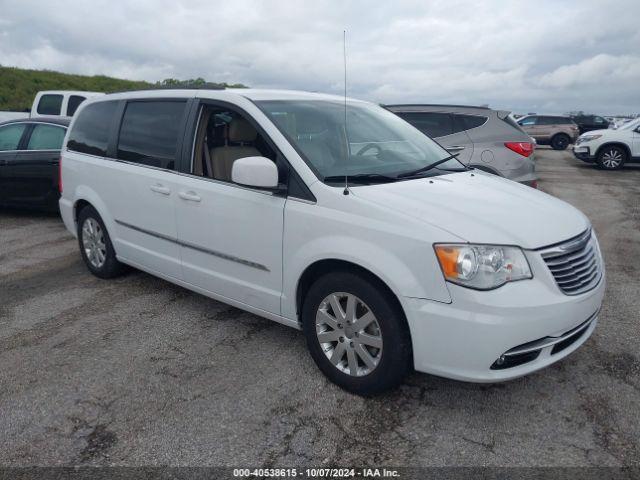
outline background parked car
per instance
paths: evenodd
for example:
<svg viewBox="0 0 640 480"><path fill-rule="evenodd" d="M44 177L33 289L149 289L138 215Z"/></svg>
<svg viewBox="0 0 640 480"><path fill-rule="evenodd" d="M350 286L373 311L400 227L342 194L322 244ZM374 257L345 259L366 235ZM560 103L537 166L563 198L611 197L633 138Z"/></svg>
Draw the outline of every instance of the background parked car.
<svg viewBox="0 0 640 480"><path fill-rule="evenodd" d="M385 107L411 124L423 133L439 143L450 152L459 154L457 158L466 165L535 187L538 185L533 154L535 145L530 138L505 111L498 111L485 107L445 105L386 105Z"/></svg>
<svg viewBox="0 0 640 480"><path fill-rule="evenodd" d="M61 147L70 121L67 118L29 118L14 120L0 124L0 205L6 206L23 207L27 206L57 211L59 195L59 161Z"/></svg>
<svg viewBox="0 0 640 480"><path fill-rule="evenodd" d="M543 115L528 115L518 120L518 123L524 131L533 137L539 145L551 145L554 150L563 150L567 148L569 144L574 142L579 135L579 131L578 127L570 117L563 116Z"/></svg>
<svg viewBox="0 0 640 480"><path fill-rule="evenodd" d="M579 128L579 133L582 134L586 132L594 130L607 129L610 127L610 122L605 119L604 117L595 115L587 115L581 114L579 115L573 115L572 118Z"/></svg>
<svg viewBox="0 0 640 480"><path fill-rule="evenodd" d="M640 119L636 119L617 129L606 129L587 132L579 137L573 149L574 155L579 159L589 163L595 163L603 169L612 170L621 168L626 163L635 163L640 162Z"/></svg>
<svg viewBox="0 0 640 480"><path fill-rule="evenodd" d="M57 91L41 91L36 94L32 105L31 110L19 111L0 111L0 122L21 119L26 116L31 118L48 117L55 116L53 117L71 118L81 103L89 98L104 94L99 92L81 91L55 90Z"/></svg>

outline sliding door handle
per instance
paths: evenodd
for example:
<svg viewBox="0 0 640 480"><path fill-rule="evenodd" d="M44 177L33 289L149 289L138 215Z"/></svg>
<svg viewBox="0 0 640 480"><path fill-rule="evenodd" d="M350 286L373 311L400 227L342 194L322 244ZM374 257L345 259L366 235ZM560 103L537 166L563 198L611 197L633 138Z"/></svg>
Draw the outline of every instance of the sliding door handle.
<svg viewBox="0 0 640 480"><path fill-rule="evenodd" d="M201 201L201 197L194 192L192 191L186 191L188 192L180 191L178 195L180 198L185 200L195 202L199 202Z"/></svg>
<svg viewBox="0 0 640 480"><path fill-rule="evenodd" d="M154 185L150 186L150 189L155 192L164 195L170 195L171 191L168 187L164 187L166 186L159 184Z"/></svg>

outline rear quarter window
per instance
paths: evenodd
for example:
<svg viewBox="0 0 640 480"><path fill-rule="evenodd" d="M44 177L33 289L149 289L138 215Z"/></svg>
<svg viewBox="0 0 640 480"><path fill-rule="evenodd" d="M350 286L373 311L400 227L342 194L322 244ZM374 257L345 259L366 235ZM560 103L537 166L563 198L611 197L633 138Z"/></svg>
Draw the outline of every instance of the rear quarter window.
<svg viewBox="0 0 640 480"><path fill-rule="evenodd" d="M452 134L454 132L452 116L448 113L430 112L394 112L400 117L431 138L436 138Z"/></svg>
<svg viewBox="0 0 640 480"><path fill-rule="evenodd" d="M63 95L57 94L46 94L41 96L37 108L37 113L43 115L60 115L63 98Z"/></svg>
<svg viewBox="0 0 640 480"><path fill-rule="evenodd" d="M69 134L69 139L67 143L67 148L72 151L99 156L105 156L109 140L109 134L112 121L118 105L118 101L106 101L91 104L82 109L78 115Z"/></svg>
<svg viewBox="0 0 640 480"><path fill-rule="evenodd" d="M477 115L453 114L454 120L454 131L457 132L468 130L479 127L483 125L487 122L488 118L489 117Z"/></svg>

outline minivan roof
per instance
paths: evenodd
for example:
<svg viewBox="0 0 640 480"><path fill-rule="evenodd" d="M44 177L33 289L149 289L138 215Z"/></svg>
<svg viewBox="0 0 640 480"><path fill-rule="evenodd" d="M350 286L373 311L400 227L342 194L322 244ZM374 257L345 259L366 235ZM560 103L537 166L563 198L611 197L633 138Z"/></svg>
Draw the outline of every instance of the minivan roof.
<svg viewBox="0 0 640 480"><path fill-rule="evenodd" d="M418 109L426 107L431 108L435 107L438 108L461 108L468 109L489 110L493 110L487 106L462 105L454 104L383 104L382 106L386 108L391 108L396 109L403 108Z"/></svg>
<svg viewBox="0 0 640 480"><path fill-rule="evenodd" d="M91 99L92 102L97 101L115 99L168 97L189 98L199 97L219 99L228 98L232 96L244 97L254 101L269 100L318 100L345 101L343 96L312 92L289 90L233 88L227 89L159 89L131 91L108 94L97 99ZM352 98L348 98L348 102L361 102L361 100Z"/></svg>

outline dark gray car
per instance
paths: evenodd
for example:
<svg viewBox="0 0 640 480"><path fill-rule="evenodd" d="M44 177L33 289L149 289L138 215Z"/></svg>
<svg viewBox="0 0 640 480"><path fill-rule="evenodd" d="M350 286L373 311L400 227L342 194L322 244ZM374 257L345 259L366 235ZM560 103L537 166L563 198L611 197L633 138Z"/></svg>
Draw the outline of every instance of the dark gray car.
<svg viewBox="0 0 640 480"><path fill-rule="evenodd" d="M534 157L535 142L509 116L509 112L493 110L485 107L446 105L384 105L387 109L404 119L423 133L439 143L450 152L458 154L458 159L469 166L525 184L537 187Z"/></svg>

